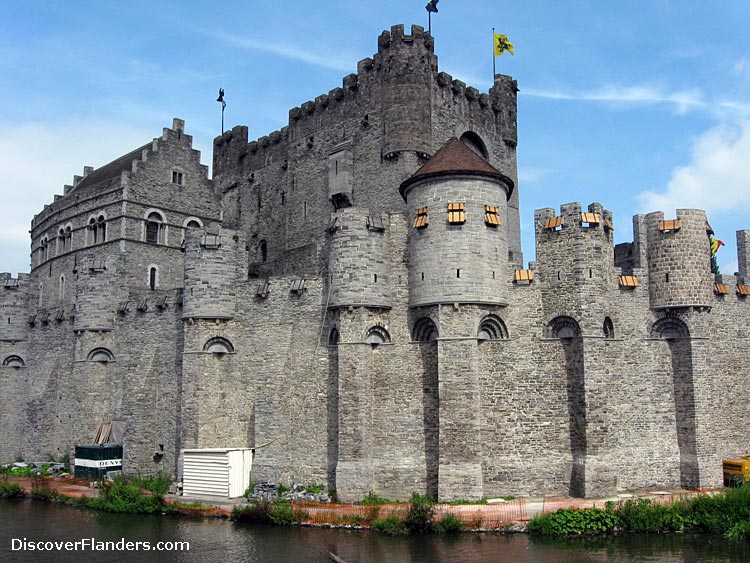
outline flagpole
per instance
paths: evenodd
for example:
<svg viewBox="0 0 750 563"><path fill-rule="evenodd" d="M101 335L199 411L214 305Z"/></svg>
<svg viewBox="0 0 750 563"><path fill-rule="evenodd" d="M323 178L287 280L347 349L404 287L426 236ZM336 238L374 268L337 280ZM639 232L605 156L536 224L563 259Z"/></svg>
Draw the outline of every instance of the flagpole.
<svg viewBox="0 0 750 563"><path fill-rule="evenodd" d="M495 50L495 29L493 26L492 31L492 51L493 71L493 75L492 80L494 86L495 77L496 73Z"/></svg>
<svg viewBox="0 0 750 563"><path fill-rule="evenodd" d="M428 33L431 34L431 13L428 9Z"/></svg>

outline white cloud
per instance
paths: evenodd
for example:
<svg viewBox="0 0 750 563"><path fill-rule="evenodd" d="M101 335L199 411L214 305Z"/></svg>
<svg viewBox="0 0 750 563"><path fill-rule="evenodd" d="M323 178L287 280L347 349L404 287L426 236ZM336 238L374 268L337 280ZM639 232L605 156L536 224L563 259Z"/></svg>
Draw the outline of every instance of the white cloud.
<svg viewBox="0 0 750 563"><path fill-rule="evenodd" d="M356 71L350 58L341 57L339 53L329 53L320 55L310 52L309 45L302 46L286 44L278 40L269 41L247 37L242 37L219 31L203 29L195 27L195 31L242 49L270 53L288 59L300 61L320 67L338 71Z"/></svg>
<svg viewBox="0 0 750 563"><path fill-rule="evenodd" d="M682 114L692 109L701 109L707 106L702 93L697 87L688 90L668 91L662 88L648 85L640 85L625 87L614 85L608 85L595 90L579 91L550 90L533 88L525 88L521 91L521 95L551 99L590 101L614 104L637 105L668 104L674 106L677 113Z"/></svg>
<svg viewBox="0 0 750 563"><path fill-rule="evenodd" d="M646 191L638 195L641 211L666 210L681 208L698 208L710 212L714 211L750 209L750 168L747 164L750 160L750 123L745 120L735 125L720 125L707 131L695 139L691 153L691 163L674 170L664 192Z"/></svg>
<svg viewBox="0 0 750 563"><path fill-rule="evenodd" d="M84 164L99 167L147 142L161 132L148 131L128 124L82 118L71 118L64 121L43 123L5 124L0 123L0 168L3 172L3 181L0 185L0 195L4 204L0 208L0 237L4 242L0 265L0 271L29 271L29 230L32 217L43 209L44 204L52 202L55 194L62 194L64 184L72 184L73 174L82 174Z"/></svg>

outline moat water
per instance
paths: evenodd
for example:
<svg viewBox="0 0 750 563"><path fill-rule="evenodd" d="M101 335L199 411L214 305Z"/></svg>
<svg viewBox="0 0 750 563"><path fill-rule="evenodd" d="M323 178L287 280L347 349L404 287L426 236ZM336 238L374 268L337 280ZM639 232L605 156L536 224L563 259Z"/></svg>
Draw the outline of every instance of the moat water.
<svg viewBox="0 0 750 563"><path fill-rule="evenodd" d="M338 529L288 528L258 525L238 525L226 520L181 519L172 517L116 515L24 500L20 501L0 501L0 562L79 562L84 561L136 563L150 561L167 562L298 563L331 563L326 553L331 552L348 563L535 563L539 562L580 563L643 563L750 562L750 544L727 541L720 537L684 534L670 535L629 535L592 540L554 541L521 534L511 535L467 533L455 536L427 536L393 539L369 532ZM151 542L189 542L189 550L152 552L136 551L32 551L12 548L39 542L74 542L93 537L96 542Z"/></svg>

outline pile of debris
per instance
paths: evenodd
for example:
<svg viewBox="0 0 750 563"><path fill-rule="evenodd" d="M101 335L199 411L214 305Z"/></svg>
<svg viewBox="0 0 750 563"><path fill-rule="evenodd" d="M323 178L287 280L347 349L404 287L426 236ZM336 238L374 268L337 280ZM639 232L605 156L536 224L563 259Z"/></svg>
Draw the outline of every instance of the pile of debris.
<svg viewBox="0 0 750 563"><path fill-rule="evenodd" d="M251 501L255 500L267 502L272 502L280 499L294 501L327 502L331 502L330 496L325 488L320 486L310 487L311 491L304 485L296 483L289 489L273 482L262 482L254 485L252 492L246 495L247 499Z"/></svg>

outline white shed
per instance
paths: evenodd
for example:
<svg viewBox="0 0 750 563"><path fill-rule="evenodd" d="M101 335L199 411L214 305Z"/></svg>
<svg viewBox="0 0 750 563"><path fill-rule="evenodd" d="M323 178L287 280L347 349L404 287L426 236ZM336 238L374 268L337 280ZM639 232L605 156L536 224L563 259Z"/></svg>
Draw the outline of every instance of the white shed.
<svg viewBox="0 0 750 563"><path fill-rule="evenodd" d="M250 449L183 449L183 496L211 496L227 498L235 498L243 495L250 483L250 479L254 450Z"/></svg>

